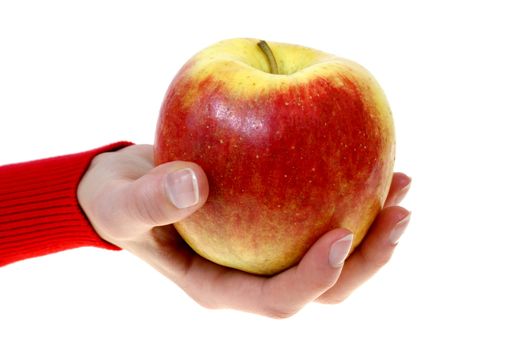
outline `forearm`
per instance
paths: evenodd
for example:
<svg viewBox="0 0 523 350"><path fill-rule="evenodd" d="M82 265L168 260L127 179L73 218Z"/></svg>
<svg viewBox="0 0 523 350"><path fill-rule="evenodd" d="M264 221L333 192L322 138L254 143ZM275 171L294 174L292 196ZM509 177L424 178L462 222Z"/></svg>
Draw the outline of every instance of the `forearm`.
<svg viewBox="0 0 523 350"><path fill-rule="evenodd" d="M30 258L74 248L85 246L90 246L116 250L119 248L101 239L92 227L79 206L76 193L79 182L87 169L93 157L104 152L116 150L131 144L127 142L120 142L86 152L22 163L3 166L0 167L0 266L24 259Z"/></svg>

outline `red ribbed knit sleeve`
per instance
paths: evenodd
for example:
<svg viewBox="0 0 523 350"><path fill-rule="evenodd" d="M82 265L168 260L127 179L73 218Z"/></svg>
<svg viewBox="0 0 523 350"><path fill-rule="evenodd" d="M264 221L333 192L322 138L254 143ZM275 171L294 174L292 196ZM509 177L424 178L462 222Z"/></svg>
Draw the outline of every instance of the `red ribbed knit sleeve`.
<svg viewBox="0 0 523 350"><path fill-rule="evenodd" d="M57 252L68 249L86 246L98 247L115 250L119 248L101 239L92 227L80 208L77 198L77 187L92 158L102 152L113 151L131 144L127 142L120 142L86 152L40 160L3 166L0 167L0 266L20 260Z"/></svg>

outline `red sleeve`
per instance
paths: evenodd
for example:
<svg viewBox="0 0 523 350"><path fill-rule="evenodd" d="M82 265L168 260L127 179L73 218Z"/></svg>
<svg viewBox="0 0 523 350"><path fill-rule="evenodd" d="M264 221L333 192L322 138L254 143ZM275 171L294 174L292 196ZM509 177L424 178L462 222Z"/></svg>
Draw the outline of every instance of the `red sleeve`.
<svg viewBox="0 0 523 350"><path fill-rule="evenodd" d="M0 166L0 267L20 260L57 252L68 249L87 246L118 250L119 248L101 239L92 227L81 209L77 199L77 187L83 175L89 166L91 159L98 154L119 149L132 144L128 142L120 142L93 150L81 153L4 166Z"/></svg>

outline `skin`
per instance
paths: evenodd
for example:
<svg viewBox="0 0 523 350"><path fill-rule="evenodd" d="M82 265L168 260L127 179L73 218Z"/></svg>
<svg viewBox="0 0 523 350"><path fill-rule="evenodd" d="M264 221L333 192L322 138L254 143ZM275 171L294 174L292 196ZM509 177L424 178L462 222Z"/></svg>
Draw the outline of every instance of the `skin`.
<svg viewBox="0 0 523 350"><path fill-rule="evenodd" d="M410 178L403 173L395 173L384 208L376 218L365 238L341 266L332 266L329 259L330 250L334 243L348 235L348 230L338 228L324 233L306 253L297 265L271 277L254 275L215 264L194 253L178 234L172 224L197 212L206 201L209 191L206 175L196 163L176 161L154 167L152 146L148 145L128 146L120 151L101 154L94 158L78 189L78 198L81 206L95 229L102 238L134 254L169 278L202 306L213 309L228 308L254 313L274 318L285 318L295 314L310 302L332 304L341 302L389 261L397 244L398 235L407 227L410 212L398 205L407 192L410 185ZM200 191L200 201L192 207L179 210L170 202L163 182L167 174L188 167L192 168L196 174Z"/></svg>

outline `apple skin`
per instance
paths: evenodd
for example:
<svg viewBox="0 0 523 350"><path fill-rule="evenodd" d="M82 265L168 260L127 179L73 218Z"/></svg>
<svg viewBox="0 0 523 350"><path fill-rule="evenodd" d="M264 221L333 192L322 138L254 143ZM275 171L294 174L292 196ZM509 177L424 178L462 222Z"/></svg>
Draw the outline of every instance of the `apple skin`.
<svg viewBox="0 0 523 350"><path fill-rule="evenodd" d="M272 275L296 264L319 237L331 229L343 227L354 233L353 249L359 244L383 205L392 179L395 150L395 138L391 112L383 92L374 78L361 66L351 61L300 46L269 42L281 74L271 74L267 58L258 47L256 39L230 39L218 43L198 53L183 66L170 85L163 101L157 126L154 152L155 164L176 160L192 161L200 165L208 177L210 193L206 204L191 216L175 224L176 229L187 243L200 255L218 264L261 275Z"/></svg>

